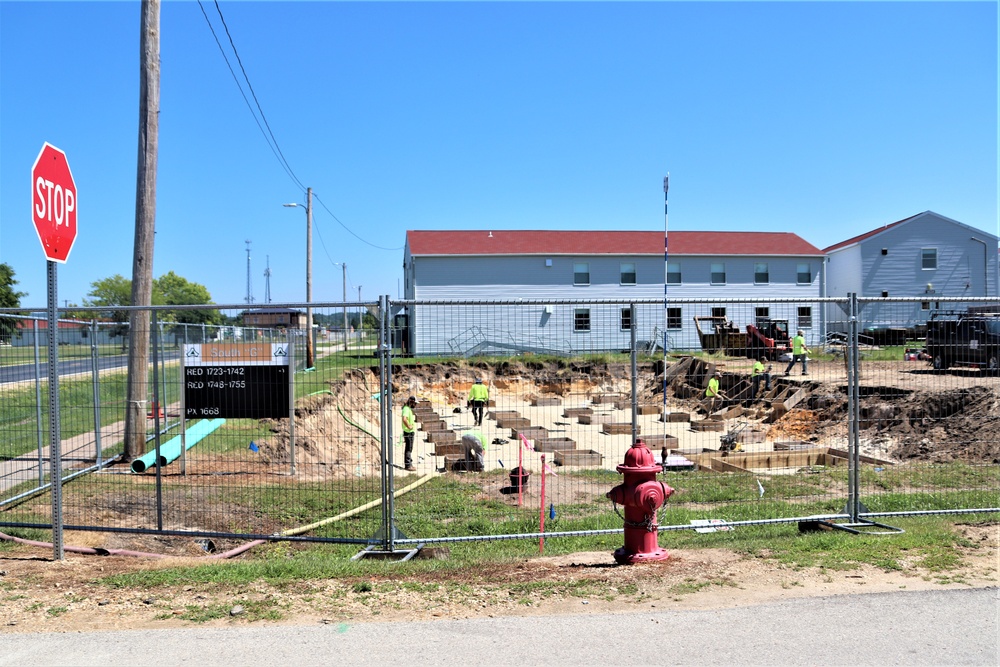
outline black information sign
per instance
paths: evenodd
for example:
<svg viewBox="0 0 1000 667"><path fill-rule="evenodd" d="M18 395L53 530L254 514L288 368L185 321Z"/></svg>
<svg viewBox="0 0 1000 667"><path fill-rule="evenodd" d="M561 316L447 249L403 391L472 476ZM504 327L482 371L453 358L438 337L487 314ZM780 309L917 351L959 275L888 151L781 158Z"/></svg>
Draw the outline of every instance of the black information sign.
<svg viewBox="0 0 1000 667"><path fill-rule="evenodd" d="M289 388L288 365L200 365L186 367L184 381L185 415L186 419L205 418L287 418L289 414Z"/></svg>

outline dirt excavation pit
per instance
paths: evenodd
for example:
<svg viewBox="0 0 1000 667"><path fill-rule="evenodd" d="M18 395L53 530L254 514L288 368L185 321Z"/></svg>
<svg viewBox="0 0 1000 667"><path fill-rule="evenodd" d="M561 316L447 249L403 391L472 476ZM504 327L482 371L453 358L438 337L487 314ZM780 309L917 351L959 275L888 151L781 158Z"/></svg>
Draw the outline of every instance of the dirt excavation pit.
<svg viewBox="0 0 1000 667"><path fill-rule="evenodd" d="M626 364L513 360L494 364L444 363L393 367L393 390L397 408L411 394L434 409L443 426L454 433L454 444L473 424L465 402L470 387L478 376L489 386L492 402L481 430L488 441L487 468L514 468L518 454L517 437L491 416L502 411L518 412L531 426L548 429L547 436L575 440L576 451L594 451L591 466L614 470L628 444L629 437L601 433L601 422L630 423L630 367ZM935 462L1000 463L1000 396L997 378L978 374L940 374L903 362L873 362L861 380L861 453L896 463L912 461ZM304 475L345 477L376 475L380 461L380 418L377 369L355 369L323 392L298 401L295 424L296 456ZM730 401L716 411L728 427L745 421L751 431L764 433L757 451L772 451L774 443L791 442L809 446L845 449L848 438L846 376L841 363L812 361L810 377L774 377L773 399ZM736 398L748 391L749 362L729 359L709 364L689 357L670 360L668 367L667 411L689 413L692 422L707 418L703 388L709 368L723 372L723 389ZM663 401L662 361L639 366L638 405L659 406ZM287 420L267 420L273 436L260 441L262 460L277 466L288 460L289 433ZM436 437L421 425L415 449L420 473L438 472L444 463L431 439ZM688 424L671 425L678 439L678 450L718 448L718 434L694 433ZM655 414L640 418L640 436L664 432L658 407ZM563 414L570 407L594 409L593 426L585 427ZM399 409L393 412L393 438L401 439ZM674 364L687 364L688 371L671 375ZM395 458L402 459L402 447L395 447ZM782 402L788 394L796 400Z"/></svg>

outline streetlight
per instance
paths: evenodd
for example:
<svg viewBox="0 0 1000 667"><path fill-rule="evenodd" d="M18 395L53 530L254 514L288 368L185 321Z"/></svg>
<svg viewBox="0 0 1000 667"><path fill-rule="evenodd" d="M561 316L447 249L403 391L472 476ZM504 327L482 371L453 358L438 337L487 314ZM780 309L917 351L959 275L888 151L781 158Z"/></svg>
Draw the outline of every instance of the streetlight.
<svg viewBox="0 0 1000 667"><path fill-rule="evenodd" d="M306 293L307 313L306 368L314 368L313 333L313 314L311 305L312 295L312 193L311 186L307 191L307 202L305 206L307 223L306 246ZM285 203L284 207L297 207L303 205L296 203Z"/></svg>

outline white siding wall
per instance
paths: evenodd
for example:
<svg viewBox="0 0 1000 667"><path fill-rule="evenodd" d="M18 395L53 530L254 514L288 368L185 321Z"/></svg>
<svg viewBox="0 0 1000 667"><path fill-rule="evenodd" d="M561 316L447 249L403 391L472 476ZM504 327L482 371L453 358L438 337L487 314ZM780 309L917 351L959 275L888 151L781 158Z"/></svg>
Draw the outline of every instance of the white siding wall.
<svg viewBox="0 0 1000 667"><path fill-rule="evenodd" d="M664 265L662 256L618 257L539 256L487 257L418 257L413 260L416 300L452 300L507 301L517 299L587 300L646 300L663 298ZM421 306L411 316L416 354L452 354L469 350L488 341L514 347L578 352L628 349L631 332L621 330L621 310L625 305L579 305L590 309L591 331L574 331L574 306L556 305L546 314L544 306ZM704 303L682 305L682 329L668 331L670 349L697 349L699 345L693 319L695 315L710 315L713 307L725 306L724 299L756 299L762 307L771 298L799 298L812 309L814 332L820 329L821 317L814 299L820 295L821 257L706 257L682 256L670 259L681 263L682 285L668 285L667 298L705 299ZM662 339L665 312L660 304L640 306L637 315L638 340ZM726 313L741 329L754 321L754 304L733 304ZM779 304L770 306L771 318L788 319L792 328L797 327L797 305ZM589 263L590 285L574 285L574 263ZM726 285L711 285L711 263L725 262ZM620 284L621 263L636 264L636 285ZM754 262L768 262L769 283L754 284ZM812 279L809 284L797 285L797 267L808 261Z"/></svg>

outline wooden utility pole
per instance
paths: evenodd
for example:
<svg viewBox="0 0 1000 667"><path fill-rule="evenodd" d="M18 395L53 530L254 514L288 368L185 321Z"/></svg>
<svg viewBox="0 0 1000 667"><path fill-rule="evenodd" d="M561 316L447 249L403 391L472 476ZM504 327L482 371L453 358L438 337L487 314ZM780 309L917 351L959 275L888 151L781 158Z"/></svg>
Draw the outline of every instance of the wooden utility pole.
<svg viewBox="0 0 1000 667"><path fill-rule="evenodd" d="M134 244L131 301L132 306L151 306L158 146L158 127L160 71L160 0L142 0L141 6L139 123ZM128 462L145 453L150 320L150 310L132 310L130 316L127 394L125 457Z"/></svg>

